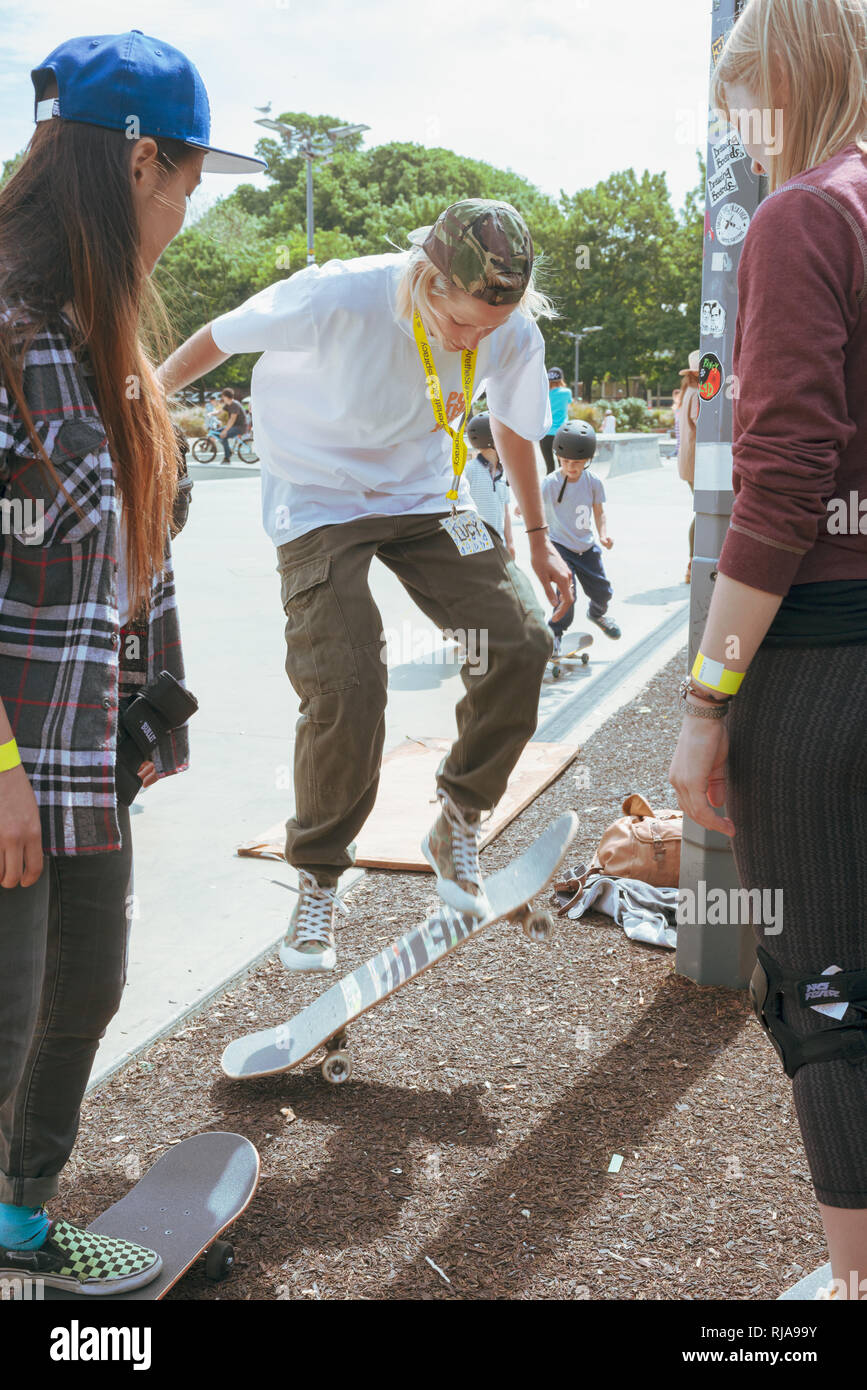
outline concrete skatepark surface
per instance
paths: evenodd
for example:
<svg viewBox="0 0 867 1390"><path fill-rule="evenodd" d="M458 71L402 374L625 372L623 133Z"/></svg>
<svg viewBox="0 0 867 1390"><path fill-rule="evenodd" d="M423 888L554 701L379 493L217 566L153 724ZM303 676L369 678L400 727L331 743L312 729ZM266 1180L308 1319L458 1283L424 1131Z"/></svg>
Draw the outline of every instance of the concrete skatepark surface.
<svg viewBox="0 0 867 1390"><path fill-rule="evenodd" d="M92 1085L268 950L283 933L292 901L272 880L294 881L291 871L280 864L237 858L234 847L291 813L293 733L298 704L284 671L283 620L274 548L260 525L258 468L244 478L215 468L198 470L189 524L175 544L175 562L188 685L201 705L190 726L191 768L140 795L134 809L135 872L128 984L122 1005L99 1050ZM684 636L677 617L688 612L689 589L684 583L691 498L670 460L656 469L608 480L607 521L615 546L603 556L616 593L610 610L624 631L617 643L586 622L580 595L573 630L594 632L590 663L554 681L547 675L540 699L539 738L580 693L583 718L593 706L593 684L602 680L599 720L617 705L616 686L627 693L630 652L640 652L642 680L668 658ZM373 563L369 580L391 638L386 751L408 736L454 736L454 705L463 691L453 650L419 612L386 567ZM518 562L529 572L527 541L520 520L515 521ZM616 661L624 676L604 682ZM659 628L665 637L656 655L654 634Z"/></svg>

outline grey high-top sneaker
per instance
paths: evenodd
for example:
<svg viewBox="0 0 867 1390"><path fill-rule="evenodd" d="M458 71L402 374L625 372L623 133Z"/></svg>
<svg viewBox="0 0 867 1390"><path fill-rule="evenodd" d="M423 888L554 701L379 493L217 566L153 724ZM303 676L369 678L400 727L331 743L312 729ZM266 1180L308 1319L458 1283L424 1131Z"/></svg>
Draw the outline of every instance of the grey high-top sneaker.
<svg viewBox="0 0 867 1390"><path fill-rule="evenodd" d="M480 816L478 812L462 811L446 793L441 790L437 792L441 803L441 814L421 844L422 851L437 874L437 890L441 899L456 910L480 917L488 916L490 908L482 881L478 857L478 845L480 834Z"/></svg>
<svg viewBox="0 0 867 1390"><path fill-rule="evenodd" d="M310 972L333 971L336 964L334 925L335 910L348 915L347 909L337 896L336 889L319 885L314 875L304 870L298 870L298 900L291 916L288 930L279 952L282 963L289 970Z"/></svg>

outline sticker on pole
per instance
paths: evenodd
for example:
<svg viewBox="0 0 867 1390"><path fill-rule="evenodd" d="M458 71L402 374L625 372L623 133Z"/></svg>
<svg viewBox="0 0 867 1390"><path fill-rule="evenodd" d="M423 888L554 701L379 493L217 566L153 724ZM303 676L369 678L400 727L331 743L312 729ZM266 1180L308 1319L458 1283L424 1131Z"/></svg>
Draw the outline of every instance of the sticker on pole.
<svg viewBox="0 0 867 1390"><path fill-rule="evenodd" d="M724 307L718 300L711 299L703 302L701 307L700 328L703 335L711 337L720 337L724 336L726 324L726 311Z"/></svg>
<svg viewBox="0 0 867 1390"><path fill-rule="evenodd" d="M738 192L738 182L731 167L725 167L717 173L709 176L707 181L709 197L712 205L715 205L724 199Z"/></svg>
<svg viewBox="0 0 867 1390"><path fill-rule="evenodd" d="M712 262L711 267L713 273L726 273L732 271L733 265L731 256L726 252L714 252L712 255Z"/></svg>
<svg viewBox="0 0 867 1390"><path fill-rule="evenodd" d="M716 232L718 241L724 246L734 245L740 242L745 238L750 222L750 217L745 208L736 203L731 203L724 206L717 215Z"/></svg>
<svg viewBox="0 0 867 1390"><path fill-rule="evenodd" d="M454 542L461 556L465 556L493 549L493 543L483 523L477 513L467 511L441 520L441 525Z"/></svg>
<svg viewBox="0 0 867 1390"><path fill-rule="evenodd" d="M706 352L701 356L699 372L699 395L702 400L709 401L715 398L720 392L723 382L723 369L721 359L714 352Z"/></svg>
<svg viewBox="0 0 867 1390"><path fill-rule="evenodd" d="M711 148L716 171L720 172L733 163L746 158L746 151L736 130L732 127L723 139L714 144Z"/></svg>

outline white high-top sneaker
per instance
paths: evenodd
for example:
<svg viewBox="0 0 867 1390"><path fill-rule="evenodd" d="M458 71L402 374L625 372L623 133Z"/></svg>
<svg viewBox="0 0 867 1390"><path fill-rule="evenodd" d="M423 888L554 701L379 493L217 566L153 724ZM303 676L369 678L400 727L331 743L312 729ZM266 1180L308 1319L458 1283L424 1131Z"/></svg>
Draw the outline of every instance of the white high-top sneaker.
<svg viewBox="0 0 867 1390"><path fill-rule="evenodd" d="M319 885L312 873L298 869L298 899L291 917L288 930L279 951L281 961L288 970L310 972L333 971L336 964L334 925L335 910L348 916L348 910L337 895L335 889Z"/></svg>
<svg viewBox="0 0 867 1390"><path fill-rule="evenodd" d="M441 814L422 842L422 851L437 874L437 890L441 899L456 910L480 917L487 916L491 911L482 882L478 856L478 844L480 836L480 813L463 812L447 794L440 790Z"/></svg>

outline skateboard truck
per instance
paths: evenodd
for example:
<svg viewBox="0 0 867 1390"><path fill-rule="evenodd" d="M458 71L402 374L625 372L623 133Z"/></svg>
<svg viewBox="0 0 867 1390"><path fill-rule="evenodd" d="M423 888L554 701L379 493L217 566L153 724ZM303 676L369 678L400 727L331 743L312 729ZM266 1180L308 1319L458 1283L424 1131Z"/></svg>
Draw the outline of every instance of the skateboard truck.
<svg viewBox="0 0 867 1390"><path fill-rule="evenodd" d="M546 909L533 909L527 906L518 911L509 919L521 927L523 932L530 940L538 943L551 944L555 934L555 920L552 913Z"/></svg>
<svg viewBox="0 0 867 1390"><path fill-rule="evenodd" d="M346 1031L326 1043L326 1056L321 1065L321 1074L326 1081L334 1085L346 1083L351 1077L353 1068L351 1055L348 1049L348 1035Z"/></svg>

